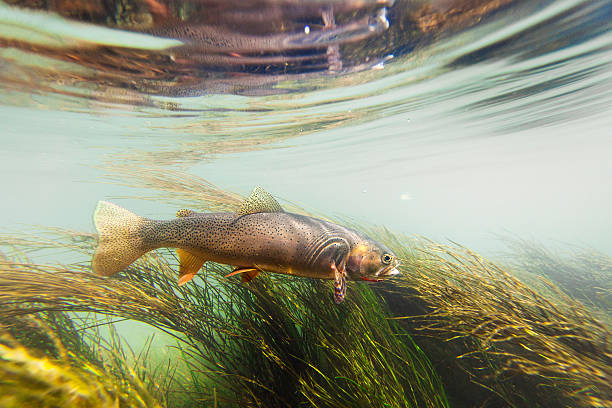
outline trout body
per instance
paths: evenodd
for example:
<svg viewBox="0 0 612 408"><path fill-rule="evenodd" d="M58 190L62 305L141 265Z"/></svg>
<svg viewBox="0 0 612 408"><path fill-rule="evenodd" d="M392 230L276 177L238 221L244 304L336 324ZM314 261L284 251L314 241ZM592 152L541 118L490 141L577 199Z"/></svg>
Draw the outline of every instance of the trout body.
<svg viewBox="0 0 612 408"><path fill-rule="evenodd" d="M358 243L358 235L352 231L334 224L313 218L289 213L260 213L238 216L234 213L203 213L168 221L151 221L144 224L141 229L144 244L153 249L161 247L180 248L207 260L239 267L254 267L266 271L317 278L333 279L333 274L329 267L331 260L340 255L343 249L352 243Z"/></svg>
<svg viewBox="0 0 612 408"><path fill-rule="evenodd" d="M180 272L179 285L186 283L193 277L206 261L210 261L235 266L235 273L245 273L249 280L255 277L259 271L266 271L313 278L336 279L337 302L344 298L345 279L374 280L397 273L395 256L387 248L354 230L326 221L301 215L284 212L273 198L263 190L256 189L237 213L198 213L188 210L178 211L176 219L161 221L142 218L112 203L100 202L94 216L94 221L99 232L99 242L93 257L92 266L95 272L102 275L112 275L126 268L146 252L162 247L175 248L179 256Z"/></svg>

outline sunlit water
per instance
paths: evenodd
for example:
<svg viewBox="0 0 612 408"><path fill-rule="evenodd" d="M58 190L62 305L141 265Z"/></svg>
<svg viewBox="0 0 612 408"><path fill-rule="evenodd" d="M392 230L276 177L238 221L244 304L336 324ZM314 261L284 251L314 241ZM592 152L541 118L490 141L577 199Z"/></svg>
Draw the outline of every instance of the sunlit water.
<svg viewBox="0 0 612 408"><path fill-rule="evenodd" d="M493 234L507 232L551 243L567 242L612 252L610 202L612 195L610 148L612 117L610 2L553 1L515 4L481 23L359 72L309 77L277 83L275 89L298 89L294 92L259 96L241 96L211 93L194 97L172 98L133 92L130 97L143 103L92 97L92 82L74 82L71 87L29 69L37 54L6 47L0 51L4 90L0 95L2 131L1 169L3 192L0 215L3 227L20 229L20 223L54 225L91 231L91 213L97 201L126 193L116 185L100 183L101 171L94 166L125 160L146 165L178 166L224 187L245 193L258 183L276 195L330 213L354 217L400 231L441 239L451 239L482 251L496 247ZM143 203L124 200L120 203L160 218L173 212L159 203L142 209ZM15 33L15 10L2 6L3 33ZM15 87L12 75L21 80L26 74L34 88ZM57 91L70 88L76 92L68 96ZM57 20L44 28L57 31ZM117 33L117 41L130 41Z"/></svg>
<svg viewBox="0 0 612 408"><path fill-rule="evenodd" d="M479 23L421 41L410 40L376 53L371 59L350 58L335 72L301 67L262 83L235 83L237 75L229 76L231 85L206 82L208 88L193 84L180 96L168 95L176 89L153 82L123 81L117 72L90 63L88 67L57 58L70 43L132 44L130 50L162 48L170 45L152 38L116 30L98 35L87 26L54 16L0 5L0 37L5 38L0 54L0 178L2 189L0 224L6 231L19 231L31 225L57 226L93 232L91 215L98 199L111 200L151 218L170 218L176 209L165 203L119 198L140 192L105 181L102 166L125 163L178 169L203 177L224 188L245 194L259 184L275 195L328 214L343 216L442 241L449 239L489 255L500 248L497 234L512 234L553 246L564 244L588 246L612 255L612 159L612 4L607 1L556 0L509 3ZM39 47L55 42L61 51L43 55ZM397 24L392 11L402 1L389 8L389 31ZM365 46L378 44L385 39L384 29Z"/></svg>

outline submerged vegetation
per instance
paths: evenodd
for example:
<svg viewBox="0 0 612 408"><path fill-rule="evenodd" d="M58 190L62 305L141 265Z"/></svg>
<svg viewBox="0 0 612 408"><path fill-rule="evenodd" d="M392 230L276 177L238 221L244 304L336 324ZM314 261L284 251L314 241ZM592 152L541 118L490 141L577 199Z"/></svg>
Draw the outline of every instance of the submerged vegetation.
<svg viewBox="0 0 612 408"><path fill-rule="evenodd" d="M371 407L376 406L447 407L444 391L435 372L424 354L395 323L386 319L384 309L374 294L365 285L352 291L353 302L337 308L327 295L330 289L318 281L262 278L247 287L223 278L224 267L213 265L199 284L177 287L174 267L163 256L151 255L142 263L131 268L119 279L105 279L87 272L85 267L69 269L23 264L4 265L0 274L0 303L5 305L4 317L17 317L37 311L55 310L102 313L142 321L167 332L178 339L185 363L193 375L190 390L201 390L193 396L194 402L213 401L234 406L299 406L305 404L323 407Z"/></svg>
<svg viewBox="0 0 612 408"><path fill-rule="evenodd" d="M191 284L177 287L176 261L169 250L150 253L117 277L105 278L92 274L88 262L65 265L36 265L24 257L37 249L64 248L89 258L95 240L93 235L49 229L45 236L2 236L2 243L13 248L13 258L0 261L1 354L0 374L21 369L10 382L0 380L0 387L10 387L24 395L31 389L21 386L41 375L40 384L56 387L51 395L61 395L61 389L79 389L78 380L100 385L93 388L122 406L139 406L126 398L145 402L145 406L355 407L564 406L602 407L611 405L612 356L609 328L589 311L592 303L582 304L551 274L546 274L566 291L541 278L542 291L510 274L519 264L504 269L459 246L445 246L370 227L368 234L389 246L402 259L401 278L380 284L351 283L346 303L335 305L329 294L329 282L264 274L248 284L222 277L228 271L221 265L209 264ZM89 319L102 315L142 321L175 337L181 362L180 375L169 369L163 379L129 367L118 341L113 341L103 354L100 339L74 322L86 311ZM189 202L195 210L232 210L240 200L239 195L222 191L205 181L176 173L116 167L123 183L157 189L160 197ZM609 283L612 262L600 256L602 280ZM526 272L542 273L527 257L515 258ZM67 385L60 389L50 378ZM46 367L48 371L33 371L33 367Z"/></svg>
<svg viewBox="0 0 612 408"><path fill-rule="evenodd" d="M109 340L103 340L98 333L92 332L87 341L77 325L77 319L64 312L45 308L38 312L18 302L0 303L0 406L8 408L35 407L71 408L100 407L163 407L166 395L158 392L158 384L151 378L146 353L128 356L113 330ZM0 257L0 270L3 278L14 270L14 264Z"/></svg>
<svg viewBox="0 0 612 408"><path fill-rule="evenodd" d="M413 303L427 311L421 315L407 317L407 325L414 331L459 345L461 360L470 360L463 363L473 380L491 389L510 406L557 406L578 404L582 406L606 406L610 404L612 369L609 328L594 316L584 305L568 296L549 281L541 279L549 295L545 295L528 286L505 270L465 248L441 245L430 242L420 242L411 250L397 241L397 245L391 248L398 253L403 253L406 260L403 278L390 291L395 303L404 308ZM395 238L390 234L385 233L390 241Z"/></svg>
<svg viewBox="0 0 612 408"><path fill-rule="evenodd" d="M609 315L612 311L612 259L608 256L592 250L575 249L570 256L555 253L537 244L517 239L505 238L512 251L512 257L508 262L519 269L548 278L566 293L592 308L601 309Z"/></svg>

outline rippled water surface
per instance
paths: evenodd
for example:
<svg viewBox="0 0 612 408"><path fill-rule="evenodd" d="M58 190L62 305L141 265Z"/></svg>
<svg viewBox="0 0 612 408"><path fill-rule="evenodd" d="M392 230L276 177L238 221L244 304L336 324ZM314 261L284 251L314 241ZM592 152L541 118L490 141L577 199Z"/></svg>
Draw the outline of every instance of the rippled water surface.
<svg viewBox="0 0 612 408"><path fill-rule="evenodd" d="M491 248L491 234L505 231L554 242L573 242L612 252L608 208L612 192L610 152L611 61L610 4L605 1L558 1L454 3L450 1L380 3L337 2L336 20L320 16L334 6L313 1L311 9L298 13L294 5L274 15L280 2L270 2L269 21L248 8L243 15L219 12L228 21L221 31L210 21L201 22L191 15L178 22L179 5L165 7L166 19L145 10L158 2L143 2L135 15L102 19L95 16L95 7L78 15L75 10L51 10L50 15L32 8L1 5L0 93L2 129L2 176L6 194L2 204L2 224L54 222L84 229L90 227L90 213L97 199L122 195L120 187L98 183L101 172L95 165L124 162L184 169L241 193L260 183L274 194L324 211L353 217L411 233L451 239L483 249ZM234 32L236 39L220 42L214 30L222 37ZM213 38L203 46L198 28ZM187 20L196 28L178 30ZM168 212L157 205L152 216Z"/></svg>

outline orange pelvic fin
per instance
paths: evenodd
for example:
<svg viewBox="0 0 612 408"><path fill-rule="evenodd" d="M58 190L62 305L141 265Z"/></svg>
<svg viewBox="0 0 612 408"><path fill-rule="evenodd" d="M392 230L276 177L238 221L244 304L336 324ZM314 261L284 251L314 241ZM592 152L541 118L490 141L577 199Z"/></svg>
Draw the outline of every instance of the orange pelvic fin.
<svg viewBox="0 0 612 408"><path fill-rule="evenodd" d="M176 249L177 254L179 258L179 276L178 285L181 286L191 280L202 267L207 260L182 249Z"/></svg>
<svg viewBox="0 0 612 408"><path fill-rule="evenodd" d="M227 277L233 276L237 274L242 274L241 279L242 282L249 282L253 280L259 273L259 269L253 268L244 268L238 267L232 272L224 276Z"/></svg>

